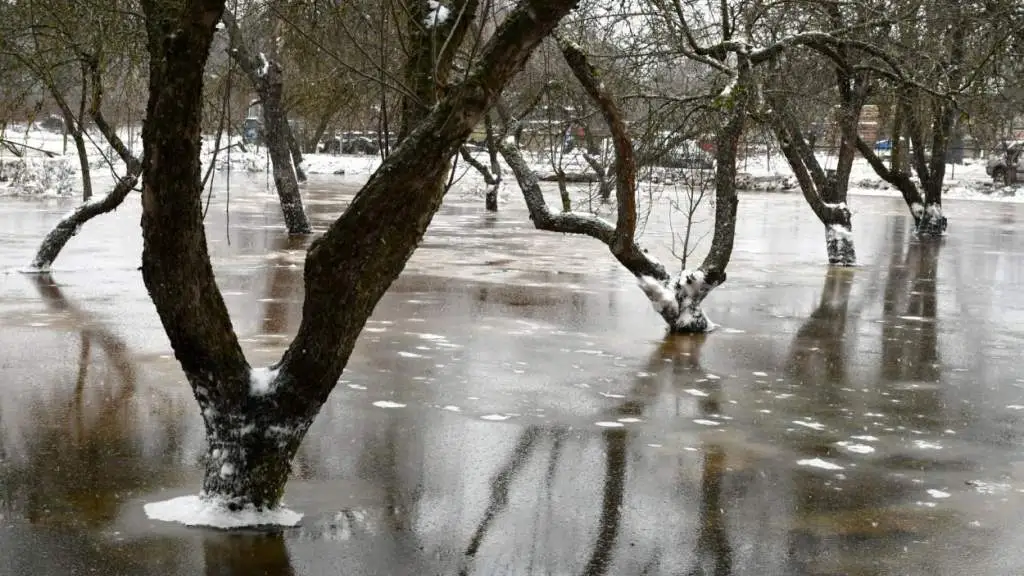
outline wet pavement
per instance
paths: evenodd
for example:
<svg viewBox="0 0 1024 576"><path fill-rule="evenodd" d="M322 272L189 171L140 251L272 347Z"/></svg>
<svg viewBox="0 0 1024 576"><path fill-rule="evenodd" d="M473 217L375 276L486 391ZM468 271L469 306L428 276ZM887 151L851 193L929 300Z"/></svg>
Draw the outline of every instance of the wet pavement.
<svg viewBox="0 0 1024 576"><path fill-rule="evenodd" d="M744 195L729 283L713 292L705 310L722 328L707 337L669 337L635 284L597 241L534 231L517 201L495 216L483 213L482 202L453 192L412 261L367 325L349 367L299 452L286 500L306 516L300 527L280 532L225 533L150 522L141 505L198 490L203 439L201 420L141 282L138 199L82 229L47 277L18 274L47 230L71 206L63 201L0 200L0 574L235 575L619 574L700 575L1023 574L1024 456L1024 371L1018 368L1024 330L1024 239L1018 225L1024 206L950 201L950 236L935 244L911 239L906 211L898 199L854 197L858 269L827 270L823 231L797 195ZM217 192L207 219L215 268L243 345L254 365L275 361L300 319L302 240L288 240L263 177L234 177L228 218L226 193ZM336 178L311 181L306 191L312 219L322 226L339 213L354 188ZM667 223L651 217L644 240L667 262Z"/></svg>

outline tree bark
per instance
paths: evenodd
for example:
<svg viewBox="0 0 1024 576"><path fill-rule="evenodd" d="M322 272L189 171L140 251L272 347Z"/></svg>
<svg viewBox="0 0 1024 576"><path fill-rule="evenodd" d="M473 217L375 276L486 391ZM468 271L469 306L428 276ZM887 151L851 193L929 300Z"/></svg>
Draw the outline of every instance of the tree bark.
<svg viewBox="0 0 1024 576"><path fill-rule="evenodd" d="M481 59L470 75L441 100L378 169L344 212L310 247L305 263L305 299L299 332L279 362L270 370L253 371L246 362L212 271L201 217L200 150L203 68L225 0L196 0L184 8L156 0L144 0L150 55L150 92L144 129L143 278L175 352L202 411L210 444L203 495L232 507L272 508L278 506L296 448L344 369L360 331L385 291L406 265L441 202L445 188L436 184L447 175L448 161L542 39L575 4L572 0L553 1L525 0L512 10L482 51Z"/></svg>
<svg viewBox="0 0 1024 576"><path fill-rule="evenodd" d="M426 0L412 0L406 10L405 30L408 34L408 54L403 75L408 91L402 95L400 125L397 142L403 141L410 133L428 114L449 82L453 63L478 9L479 0L459 0L451 4L447 17L443 20L436 18L437 13L431 9L431 3Z"/></svg>
<svg viewBox="0 0 1024 576"><path fill-rule="evenodd" d="M301 148L290 125L286 122L288 143L292 161L294 167L296 178L298 183L307 182L307 177L302 167L304 160Z"/></svg>
<svg viewBox="0 0 1024 576"><path fill-rule="evenodd" d="M277 60L262 53L256 54L244 39L232 12L224 10L222 18L232 38L231 56L249 79L260 99L264 120L264 136L272 166L273 177L278 194L286 226L290 234L310 234L313 230L305 213L299 189L296 169L297 165L293 165L292 137L283 103L283 73Z"/></svg>

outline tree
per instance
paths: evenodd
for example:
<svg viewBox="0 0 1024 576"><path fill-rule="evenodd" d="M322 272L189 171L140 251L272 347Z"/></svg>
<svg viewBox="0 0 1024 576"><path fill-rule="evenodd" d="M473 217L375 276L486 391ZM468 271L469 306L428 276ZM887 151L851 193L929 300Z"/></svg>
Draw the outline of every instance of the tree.
<svg viewBox="0 0 1024 576"><path fill-rule="evenodd" d="M202 496L236 510L244 508L271 509L279 505L294 454L311 423L340 377L360 332L375 305L405 265L441 203L449 161L535 47L576 3L571 1L523 0L512 10L481 51L480 61L410 128L405 141L383 163L330 228L310 245L305 264L305 296L302 319L296 336L278 363L267 369L252 369L245 359L212 271L201 218L199 153L204 65L225 0L143 0L150 60L149 97L144 135L143 238L142 277L203 415L209 441Z"/></svg>
<svg viewBox="0 0 1024 576"><path fill-rule="evenodd" d="M90 198L61 220L43 240L30 266L33 271L47 272L65 245L91 218L116 210L141 179L141 161L133 155L103 111L105 87L104 76L114 76L116 72L135 69L130 57L140 51L133 34L134 26L121 21L121 15L112 7L96 11L87 10L78 15L84 17L88 14L88 20L78 27L70 27L65 20L71 15L56 11L51 5L50 15L53 22L52 50L63 59L77 62L83 76L82 85L83 94L77 124L84 125L86 114L125 167L125 174L118 179L112 191L100 197ZM115 160L107 158L113 168ZM84 142L78 153L84 153ZM87 171L82 177L88 181ZM90 194L91 187L85 191Z"/></svg>
<svg viewBox="0 0 1024 576"><path fill-rule="evenodd" d="M1018 35L1017 19L1012 17L1019 8L1011 2L964 3L948 0L907 0L894 6L904 15L888 28L890 41L904 49L892 55L880 49L873 50L875 59L884 61L884 67L870 61L854 63L858 68L869 70L890 86L895 113L890 138L893 144L892 164L887 167L868 143L858 138L857 148L879 176L899 190L910 208L919 234L937 236L945 232L947 220L941 204L947 164L967 102L976 94L983 98L989 98L986 88L1001 59ZM917 183L912 179L908 164L917 176Z"/></svg>
<svg viewBox="0 0 1024 576"><path fill-rule="evenodd" d="M255 51L244 36L233 13L225 9L222 18L230 36L230 56L237 63L252 85L258 95L264 120L263 133L272 165L272 171L286 226L290 234L310 234L312 229L304 209L298 185L298 163L293 164L292 145L293 138L284 106L284 75L274 40L270 43L273 48L268 54Z"/></svg>

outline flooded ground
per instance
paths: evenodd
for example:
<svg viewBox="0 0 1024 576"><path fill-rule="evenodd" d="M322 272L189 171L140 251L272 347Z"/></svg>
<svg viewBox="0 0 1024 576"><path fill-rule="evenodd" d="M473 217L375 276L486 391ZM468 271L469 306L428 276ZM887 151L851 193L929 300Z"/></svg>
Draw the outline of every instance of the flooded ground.
<svg viewBox="0 0 1024 576"><path fill-rule="evenodd" d="M18 274L45 233L70 205L0 198L0 574L287 575L569 574L862 575L872 574L1005 575L1024 572L1024 456L1024 373L1018 368L1024 330L1024 239L1018 225L1024 206L950 201L950 236L940 243L920 244L911 239L906 210L898 199L855 197L855 232L860 268L827 270L822 230L798 195L744 195L730 281L711 295L706 311L722 328L708 337L670 338L633 281L596 241L534 231L518 201L489 216L479 200L450 196L412 262L377 308L340 383L299 452L286 502L307 515L300 527L282 532L229 534L150 522L141 505L198 490L203 438L200 417L140 280L139 199L91 224L68 246L49 278ZM259 178L234 182L229 222L220 191L209 212L209 235L218 278L251 361L264 364L276 360L300 318L302 242L284 236L274 198ZM306 188L311 217L323 226L340 212L353 187L325 177ZM667 262L665 222L650 221L645 238Z"/></svg>

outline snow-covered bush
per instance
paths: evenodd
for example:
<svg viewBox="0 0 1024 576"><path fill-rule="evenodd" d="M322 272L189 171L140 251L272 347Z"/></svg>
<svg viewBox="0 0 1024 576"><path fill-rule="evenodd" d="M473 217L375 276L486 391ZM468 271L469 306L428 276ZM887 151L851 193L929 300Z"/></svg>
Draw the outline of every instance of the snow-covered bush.
<svg viewBox="0 0 1024 576"><path fill-rule="evenodd" d="M46 197L67 196L74 194L79 187L77 170L70 156L53 158L35 157L0 159L0 195L42 196Z"/></svg>

